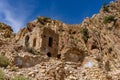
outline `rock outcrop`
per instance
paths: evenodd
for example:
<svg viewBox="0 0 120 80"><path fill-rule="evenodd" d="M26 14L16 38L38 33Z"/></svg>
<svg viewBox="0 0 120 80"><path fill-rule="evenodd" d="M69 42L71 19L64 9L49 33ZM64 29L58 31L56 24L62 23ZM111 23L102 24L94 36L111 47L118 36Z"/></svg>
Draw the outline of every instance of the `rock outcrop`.
<svg viewBox="0 0 120 80"><path fill-rule="evenodd" d="M0 54L5 56L9 58L10 64L5 68L0 67L0 69L2 69L5 74L6 78L13 78L18 75L24 75L25 77L29 77L33 80L119 80L120 78L120 24L120 1L116 0L115 2L111 2L109 5L105 5L101 8L100 13L94 15L90 18L85 18L83 22L80 24L72 25L66 24L62 22L48 18L44 17L39 17L35 20L31 22L28 23L26 27L20 30L17 34L13 34L12 29L6 25L2 23L0 25Z"/></svg>

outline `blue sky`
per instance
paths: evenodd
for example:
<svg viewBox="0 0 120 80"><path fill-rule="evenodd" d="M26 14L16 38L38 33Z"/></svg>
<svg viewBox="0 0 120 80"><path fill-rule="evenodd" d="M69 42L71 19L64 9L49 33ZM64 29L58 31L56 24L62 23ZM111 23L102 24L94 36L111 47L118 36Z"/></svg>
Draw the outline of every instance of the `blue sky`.
<svg viewBox="0 0 120 80"><path fill-rule="evenodd" d="M0 22L3 22L7 24L11 25L14 31L15 32L16 32L21 28L25 27L26 23L31 21L37 18L37 16L45 16L49 17L53 19L60 20L63 22L70 24L80 24L85 17L90 17L94 14L98 13L101 7L105 0L0 0ZM107 3L114 0L106 0Z"/></svg>

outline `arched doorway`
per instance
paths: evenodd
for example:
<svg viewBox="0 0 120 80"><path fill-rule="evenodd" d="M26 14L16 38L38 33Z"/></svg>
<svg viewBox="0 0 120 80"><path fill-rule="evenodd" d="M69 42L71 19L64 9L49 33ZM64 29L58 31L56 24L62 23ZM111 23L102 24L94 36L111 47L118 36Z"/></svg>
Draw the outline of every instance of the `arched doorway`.
<svg viewBox="0 0 120 80"><path fill-rule="evenodd" d="M33 43L33 47L37 46L36 45L36 38L34 38Z"/></svg>
<svg viewBox="0 0 120 80"><path fill-rule="evenodd" d="M25 46L28 47L29 45L29 38L28 34L25 38Z"/></svg>

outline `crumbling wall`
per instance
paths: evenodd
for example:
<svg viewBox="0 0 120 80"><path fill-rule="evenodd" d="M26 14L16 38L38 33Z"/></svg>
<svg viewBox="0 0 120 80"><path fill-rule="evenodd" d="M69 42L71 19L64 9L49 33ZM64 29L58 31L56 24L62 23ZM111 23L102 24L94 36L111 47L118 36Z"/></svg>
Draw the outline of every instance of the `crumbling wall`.
<svg viewBox="0 0 120 80"><path fill-rule="evenodd" d="M55 34L55 31L54 31L49 28L44 28L43 31L41 38L42 38L41 47L41 51L45 52L49 57L53 56L56 57L58 53L58 48L59 36L56 32Z"/></svg>
<svg viewBox="0 0 120 80"><path fill-rule="evenodd" d="M23 38L22 37L19 41L19 45L20 44L26 47L27 48L34 48L36 50L40 50L41 44L41 34L42 32L40 28L36 27L35 27L32 32L29 32L24 35Z"/></svg>

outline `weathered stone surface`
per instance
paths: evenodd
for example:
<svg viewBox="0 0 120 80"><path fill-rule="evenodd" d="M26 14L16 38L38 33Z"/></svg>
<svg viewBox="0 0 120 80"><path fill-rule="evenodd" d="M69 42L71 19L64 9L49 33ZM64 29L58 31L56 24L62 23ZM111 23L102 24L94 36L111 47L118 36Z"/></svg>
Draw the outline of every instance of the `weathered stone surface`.
<svg viewBox="0 0 120 80"><path fill-rule="evenodd" d="M14 36L10 27L6 27L6 25L4 24L0 25L0 55L4 55L4 56L8 57L11 64L6 67L8 68L4 68L0 67L3 71L5 73L6 79L8 78L9 79L14 77L18 75L24 75L25 77L29 77L33 80L119 80L120 78L120 28L119 30L120 24L120 1L116 0L116 2L112 2L106 7L110 10L104 11L103 7L99 13L94 15L90 18L85 18L85 19L81 24L71 25L63 23L59 21L44 17L38 17L38 19L28 23L26 27L22 29ZM105 23L104 22L106 16L112 16L110 15L114 16L114 20L113 18L111 22L109 19L109 22ZM3 36L7 34L7 37Z"/></svg>
<svg viewBox="0 0 120 80"><path fill-rule="evenodd" d="M62 56L63 60L68 61L78 62L78 61L82 62L84 59L85 55L84 51L80 50L76 48L69 48Z"/></svg>

